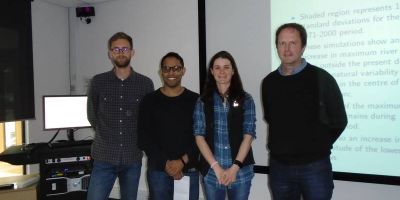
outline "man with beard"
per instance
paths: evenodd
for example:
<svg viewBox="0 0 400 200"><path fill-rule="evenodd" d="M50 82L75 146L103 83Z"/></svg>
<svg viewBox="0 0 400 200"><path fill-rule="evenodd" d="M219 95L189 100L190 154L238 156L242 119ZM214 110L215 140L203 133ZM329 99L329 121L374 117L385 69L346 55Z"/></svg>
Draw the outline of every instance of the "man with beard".
<svg viewBox="0 0 400 200"><path fill-rule="evenodd" d="M146 94L154 91L153 83L149 78L134 71L129 62L135 53L132 43L132 38L128 35L119 31L111 37L108 42L108 56L114 66L110 71L96 75L92 78L88 94L88 118L95 132L95 135L91 151L91 155L94 161L88 191L87 200L107 200L116 179L118 176L121 194L121 199L126 200L136 200L139 181L141 172L142 160L142 152L137 145L137 119L139 103Z"/></svg>
<svg viewBox="0 0 400 200"><path fill-rule="evenodd" d="M147 177L151 200L172 200L174 195L174 180L179 180L184 176L190 176L190 185L189 200L198 200L199 196L199 173L195 168L198 155L198 149L196 148L192 126L193 122L192 115L198 94L184 88L181 84L182 77L185 73L185 69L183 59L176 53L170 52L161 59L160 66L160 74L163 82L163 86L157 90L145 96L141 103L138 120L139 134L139 147L144 150L148 158L148 164Z"/></svg>

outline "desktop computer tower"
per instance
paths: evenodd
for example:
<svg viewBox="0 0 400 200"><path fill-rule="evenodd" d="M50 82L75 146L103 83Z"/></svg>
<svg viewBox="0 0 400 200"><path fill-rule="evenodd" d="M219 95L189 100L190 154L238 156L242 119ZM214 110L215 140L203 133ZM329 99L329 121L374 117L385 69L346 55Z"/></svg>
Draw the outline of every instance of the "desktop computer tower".
<svg viewBox="0 0 400 200"><path fill-rule="evenodd" d="M40 200L85 200L87 195L87 191L89 184L90 176L92 169L92 161L90 154L86 155L78 155L67 155L68 157L51 156L40 163L40 176L39 193L38 195Z"/></svg>

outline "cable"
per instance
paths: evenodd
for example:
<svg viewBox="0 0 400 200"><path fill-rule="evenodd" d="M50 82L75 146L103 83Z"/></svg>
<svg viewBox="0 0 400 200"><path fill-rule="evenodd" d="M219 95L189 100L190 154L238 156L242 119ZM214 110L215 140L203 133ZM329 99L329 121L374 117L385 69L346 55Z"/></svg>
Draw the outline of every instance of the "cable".
<svg viewBox="0 0 400 200"><path fill-rule="evenodd" d="M50 147L52 147L52 143L53 141L56 137L60 131L60 129L58 129L54 136L51 138L49 142L47 142L47 145Z"/></svg>

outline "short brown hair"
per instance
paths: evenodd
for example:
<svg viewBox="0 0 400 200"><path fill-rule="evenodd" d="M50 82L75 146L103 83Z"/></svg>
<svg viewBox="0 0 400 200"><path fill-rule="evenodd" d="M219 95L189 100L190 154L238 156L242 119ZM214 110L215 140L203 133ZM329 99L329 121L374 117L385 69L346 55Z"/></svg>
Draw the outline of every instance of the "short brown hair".
<svg viewBox="0 0 400 200"><path fill-rule="evenodd" d="M112 35L108 41L108 49L112 48L111 47L112 42L113 42L119 39L124 39L128 41L130 45L131 50L133 48L133 44L131 36L130 36L127 34L123 32L119 32L115 33L113 36Z"/></svg>
<svg viewBox="0 0 400 200"><path fill-rule="evenodd" d="M305 47L307 43L307 34L306 30L301 24L295 23L286 23L288 24L284 24L279 27L276 32L275 41L276 47L278 44L278 37L280 33L283 29L290 28L292 28L298 31L299 32L302 44L302 47Z"/></svg>

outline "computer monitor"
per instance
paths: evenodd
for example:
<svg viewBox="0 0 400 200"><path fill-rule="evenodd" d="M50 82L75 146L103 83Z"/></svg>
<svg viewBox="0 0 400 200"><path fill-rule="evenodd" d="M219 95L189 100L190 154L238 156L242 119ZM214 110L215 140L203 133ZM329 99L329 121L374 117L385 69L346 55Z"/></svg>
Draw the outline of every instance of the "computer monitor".
<svg viewBox="0 0 400 200"><path fill-rule="evenodd" d="M65 129L71 131L75 129L91 127L91 126L87 118L87 95L44 95L42 101L43 99L43 130L56 130Z"/></svg>

